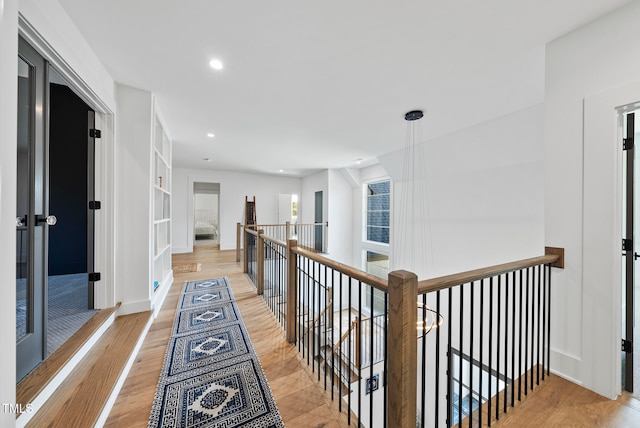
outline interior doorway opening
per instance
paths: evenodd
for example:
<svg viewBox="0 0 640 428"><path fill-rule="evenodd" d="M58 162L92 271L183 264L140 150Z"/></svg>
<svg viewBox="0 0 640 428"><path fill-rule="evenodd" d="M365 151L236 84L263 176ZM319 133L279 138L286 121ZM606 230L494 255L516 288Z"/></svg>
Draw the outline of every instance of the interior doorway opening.
<svg viewBox="0 0 640 428"><path fill-rule="evenodd" d="M194 182L193 189L194 211L194 246L203 245L219 245L220 241L220 234L219 230L220 218L220 183Z"/></svg>
<svg viewBox="0 0 640 428"><path fill-rule="evenodd" d="M625 107L620 113L621 146L623 150L622 171L623 175L622 184L622 205L622 258L621 262L622 280L622 322L621 329L622 333L621 348L622 371L621 378L622 390L632 393L636 397L640 397L640 353L634 350L635 344L640 343L639 331L635 327L640 321L638 310L640 306L640 283L636 261L640 256L640 247L636 242L636 237L640 237L636 230L640 224L640 209L636 206L640 198L640 186L637 179L639 171L638 164L639 155L638 136L640 129L640 109L638 105Z"/></svg>

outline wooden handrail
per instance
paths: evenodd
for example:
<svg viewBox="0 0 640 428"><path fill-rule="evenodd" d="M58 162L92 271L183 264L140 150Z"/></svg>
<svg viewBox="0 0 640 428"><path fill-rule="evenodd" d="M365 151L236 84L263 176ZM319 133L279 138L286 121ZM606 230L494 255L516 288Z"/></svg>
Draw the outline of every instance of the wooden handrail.
<svg viewBox="0 0 640 428"><path fill-rule="evenodd" d="M418 282L418 294L423 294L453 287L458 285L472 282L523 269L539 265L552 264L559 260L561 256L555 255L547 255L506 263L489 267L472 270L455 274L424 280Z"/></svg>
<svg viewBox="0 0 640 428"><path fill-rule="evenodd" d="M323 264L339 272L370 285L375 288L387 292L387 280L359 270L352 267L330 259L313 252L297 246L293 251L294 253L308 258Z"/></svg>
<svg viewBox="0 0 640 428"><path fill-rule="evenodd" d="M341 337L339 341L334 348L336 352L340 350L342 344L346 339L354 328L355 328L355 324L357 324L357 320L353 320L355 321L352 321L350 326L347 330Z"/></svg>
<svg viewBox="0 0 640 428"><path fill-rule="evenodd" d="M286 248L287 244L286 242L267 236L263 235L263 239L266 241L269 241L276 244Z"/></svg>

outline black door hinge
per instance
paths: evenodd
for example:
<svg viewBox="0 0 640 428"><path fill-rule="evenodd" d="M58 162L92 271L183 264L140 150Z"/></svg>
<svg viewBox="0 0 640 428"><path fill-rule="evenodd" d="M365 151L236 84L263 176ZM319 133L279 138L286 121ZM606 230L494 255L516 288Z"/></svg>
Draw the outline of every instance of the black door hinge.
<svg viewBox="0 0 640 428"><path fill-rule="evenodd" d="M633 343L630 341L623 339L622 339L621 343L623 352L632 353L633 351Z"/></svg>
<svg viewBox="0 0 640 428"><path fill-rule="evenodd" d="M633 243L632 239L623 239L622 242L622 250L625 251L632 251L633 249Z"/></svg>
<svg viewBox="0 0 640 428"><path fill-rule="evenodd" d="M93 210L97 210L101 209L101 202L99 201L89 201L89 209Z"/></svg>
<svg viewBox="0 0 640 428"><path fill-rule="evenodd" d="M101 277L101 274L98 272L88 273L88 280L91 282L95 282L100 281Z"/></svg>
<svg viewBox="0 0 640 428"><path fill-rule="evenodd" d="M89 132L90 137L93 138L101 138L101 130L97 129L90 129Z"/></svg>
<svg viewBox="0 0 640 428"><path fill-rule="evenodd" d="M628 137L630 138L624 138L623 141L623 150L629 150L634 148L634 138L632 137Z"/></svg>

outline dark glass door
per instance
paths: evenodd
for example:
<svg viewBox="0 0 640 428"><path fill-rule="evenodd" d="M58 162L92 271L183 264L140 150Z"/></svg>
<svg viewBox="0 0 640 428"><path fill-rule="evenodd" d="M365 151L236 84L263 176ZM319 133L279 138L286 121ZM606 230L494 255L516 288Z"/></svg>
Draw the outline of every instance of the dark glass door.
<svg viewBox="0 0 640 428"><path fill-rule="evenodd" d="M17 380L21 379L43 360L45 351L46 311L46 242L48 225L55 224L55 218L47 213L46 185L45 104L45 93L47 78L46 64L43 58L20 37L19 44L18 76L17 189L16 235L16 342Z"/></svg>

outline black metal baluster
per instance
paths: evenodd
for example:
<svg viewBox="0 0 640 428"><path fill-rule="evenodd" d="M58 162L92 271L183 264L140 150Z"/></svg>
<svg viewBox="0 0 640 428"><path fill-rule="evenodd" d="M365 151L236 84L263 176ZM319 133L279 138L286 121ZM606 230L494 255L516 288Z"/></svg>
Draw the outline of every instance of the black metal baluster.
<svg viewBox="0 0 640 428"><path fill-rule="evenodd" d="M459 310L460 314L459 337L459 362L458 385L458 426L462 426L462 385L464 350L463 342L464 318L464 284L460 284L460 308Z"/></svg>
<svg viewBox="0 0 640 428"><path fill-rule="evenodd" d="M519 296L519 312L518 310L519 318L519 340L518 363L518 401L521 401L522 397L521 395L522 373L522 317L522 297L523 289L522 274L522 270L520 270Z"/></svg>
<svg viewBox="0 0 640 428"><path fill-rule="evenodd" d="M386 291L384 294L384 314L383 323L385 327L384 331L384 335L385 339L383 344L384 348L384 360L383 367L384 365L383 382L384 391L383 408L383 415L384 427L387 427L387 418L388 396L387 380L388 366L388 355L387 340L388 334L388 294Z"/></svg>
<svg viewBox="0 0 640 428"><path fill-rule="evenodd" d="M337 348L341 353L342 326L342 317L343 303L342 299L343 293L343 274L339 271L339 305L338 309L339 313L338 321L339 325L338 334L339 339L336 345L332 346L332 358L336 353ZM342 412L342 378L343 380L342 373L343 367L341 355L337 355L338 359L339 366L338 375L339 376L338 383L338 397L339 411ZM335 362L335 358L333 361Z"/></svg>
<svg viewBox="0 0 640 428"><path fill-rule="evenodd" d="M541 327L541 315L540 311L541 307L541 286L542 280L541 276L542 272L541 265L538 265L537 268L538 272L537 291L537 337L536 342L537 356L537 361L536 365L537 367L536 380L536 384L539 385L540 383L540 349L541 343L540 339L541 333L540 329Z"/></svg>
<svg viewBox="0 0 640 428"><path fill-rule="evenodd" d="M542 347L543 345L542 354L542 380L545 380L546 375L545 371L547 359L546 345L547 341L547 270L546 266L542 266Z"/></svg>
<svg viewBox="0 0 640 428"><path fill-rule="evenodd" d="M516 285L516 273L515 270L512 274L513 289L512 304L512 335L511 358L511 406L514 407L515 403L515 366L516 344L515 336L516 328L516 296L517 292Z"/></svg>
<svg viewBox="0 0 640 428"><path fill-rule="evenodd" d="M530 280L530 268L527 268L526 272L525 305L525 367L524 378L525 382L524 393L526 397L528 394L528 379L529 375L528 373L529 363L528 359L529 335L529 302Z"/></svg>
<svg viewBox="0 0 640 428"><path fill-rule="evenodd" d="M371 316L370 327L370 344L369 349L370 355L369 386L370 394L369 413L369 426L373 426L373 398L374 392L371 383L373 378L374 358L374 313L374 288L370 285Z"/></svg>
<svg viewBox="0 0 640 428"><path fill-rule="evenodd" d="M331 312L330 316L331 324L331 338L329 346L329 350L331 351L331 394L332 400L334 399L335 381L335 368L334 353L335 331L335 310L334 312L335 292L334 282L335 276L335 270L331 268ZM325 352L325 359L327 358Z"/></svg>
<svg viewBox="0 0 640 428"><path fill-rule="evenodd" d="M489 331L488 329L489 336L489 363L488 370L490 374L492 372L493 348L493 310L494 306L493 297L494 286L493 281L493 276L489 280ZM487 410L488 426L491 427L492 417L492 399L493 395L492 386L492 376L488 376L488 398L488 406Z"/></svg>
<svg viewBox="0 0 640 428"><path fill-rule="evenodd" d="M471 287L470 302L470 354L470 366L469 389L469 427L472 428L473 426L473 372L474 366L473 362L474 356L473 350L474 346L474 292L474 282L469 283Z"/></svg>
<svg viewBox="0 0 640 428"><path fill-rule="evenodd" d="M325 289L324 316L325 320L324 337L324 341L322 349L324 350L324 355L323 359L324 365L324 389L327 390L327 356L326 352L327 348L327 342L329 322L329 316L333 316L332 309L333 308L329 309L329 307L332 303L333 286L328 277L328 268L326 264L324 267L325 275L324 275L326 287ZM331 298L329 298L329 287L331 291Z"/></svg>
<svg viewBox="0 0 640 428"><path fill-rule="evenodd" d="M550 376L550 346L551 324L551 265L546 265L548 274L547 287L547 345L547 376Z"/></svg>
<svg viewBox="0 0 640 428"><path fill-rule="evenodd" d="M447 428L451 427L453 423L452 394L452 344L452 288L448 288L448 305L447 344L448 351L447 352L447 408L447 418L446 422Z"/></svg>
<svg viewBox="0 0 640 428"><path fill-rule="evenodd" d="M503 407L503 412L507 414L508 404L508 354L509 312L509 277L508 272L505 276L505 316L504 353L504 384Z"/></svg>
<svg viewBox="0 0 640 428"><path fill-rule="evenodd" d="M500 342L501 320L502 304L501 306L502 298L502 290L501 277L499 274L497 277L497 289L498 293L497 300L497 323L496 346L496 372L498 376L496 383L496 420L499 420L500 416L500 395L499 391L500 371Z"/></svg>
<svg viewBox="0 0 640 428"><path fill-rule="evenodd" d="M362 282L358 280L358 321L359 325L357 330L357 345L358 353L357 357L358 379L358 393L357 395L358 399L357 404L358 412L357 410L358 418L358 426L362 425L361 424L361 407L362 401L360 398L362 395L361 390L362 392L362 340L361 342L363 325L362 320Z"/></svg>
<svg viewBox="0 0 640 428"><path fill-rule="evenodd" d="M426 382L426 337L425 333L426 319L426 304L427 306L426 294L423 294L422 297L422 324L421 322L422 329L419 333L422 340L422 365L421 388L421 423L423 427L425 426L426 414L425 402Z"/></svg>
<svg viewBox="0 0 640 428"><path fill-rule="evenodd" d="M440 289L436 293L436 333L435 356L435 404L434 425L436 428L439 424L439 405L440 387L439 383L440 365L440 324L439 324L441 309L441 300ZM386 361L386 355L385 358Z"/></svg>
<svg viewBox="0 0 640 428"><path fill-rule="evenodd" d="M351 326L352 325L351 320L352 296L352 279L353 278L349 277L348 292L348 320L349 318L348 326L349 332L347 337L348 345L348 362L347 375L348 379L347 386L347 395L348 405L347 407L348 423L350 426L351 418L351 371L352 373L351 367L352 361L351 357L352 351Z"/></svg>
<svg viewBox="0 0 640 428"><path fill-rule="evenodd" d="M479 352L480 358L480 365L481 369L484 368L484 301L484 279L480 279L480 313L479 338L480 348ZM483 397L482 393L483 389L483 377L481 373L479 380L479 396L478 420L480 425L482 425L482 409L483 405L482 401Z"/></svg>

